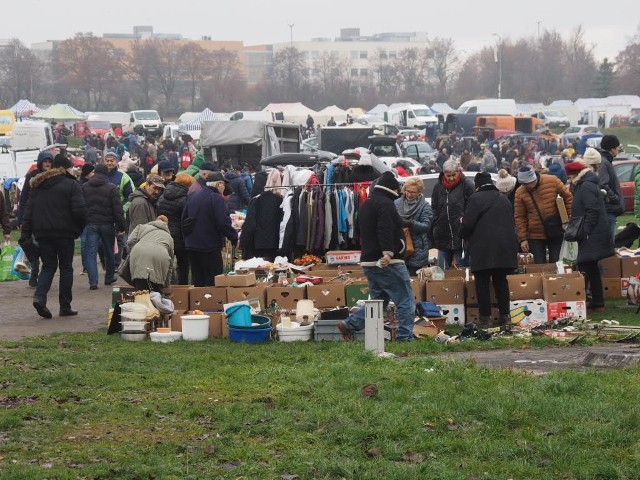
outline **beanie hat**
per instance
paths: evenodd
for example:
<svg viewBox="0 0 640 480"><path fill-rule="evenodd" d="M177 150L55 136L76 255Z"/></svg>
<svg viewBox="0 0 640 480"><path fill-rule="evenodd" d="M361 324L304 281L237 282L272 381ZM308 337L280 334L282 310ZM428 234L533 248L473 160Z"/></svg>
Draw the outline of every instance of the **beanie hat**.
<svg viewBox="0 0 640 480"><path fill-rule="evenodd" d="M501 169L498 173L498 178L495 183L499 191L503 193L509 193L514 187L516 182L516 178L510 175L505 169Z"/></svg>
<svg viewBox="0 0 640 480"><path fill-rule="evenodd" d="M95 168L94 173L97 174L101 174L107 176L109 175L109 171L107 166L103 164L98 164Z"/></svg>
<svg viewBox="0 0 640 480"><path fill-rule="evenodd" d="M85 177L91 173L95 168L93 164L89 163L85 163L81 168L81 177Z"/></svg>
<svg viewBox="0 0 640 480"><path fill-rule="evenodd" d="M377 183L374 189L381 189L393 194L397 197L399 196L398 191L400 187L399 183L395 177L391 172L387 171L382 174L379 178Z"/></svg>
<svg viewBox="0 0 640 480"><path fill-rule="evenodd" d="M109 157L113 157L114 158L119 159L119 157L116 152L112 151L108 151L104 156L105 159Z"/></svg>
<svg viewBox="0 0 640 480"><path fill-rule="evenodd" d="M168 171L172 171L175 172L175 168L170 161L166 160L164 160L158 163L158 170L160 173Z"/></svg>
<svg viewBox="0 0 640 480"><path fill-rule="evenodd" d="M488 184L493 185L492 179L490 174L487 172L480 172L475 175L474 180L474 184L476 188L476 189Z"/></svg>
<svg viewBox="0 0 640 480"><path fill-rule="evenodd" d="M583 163L578 161L568 163L565 167L565 170L568 176L569 175L577 175L581 171L584 169L589 167Z"/></svg>
<svg viewBox="0 0 640 480"><path fill-rule="evenodd" d="M591 147L587 148L583 157L583 163L587 165L596 165L601 163L601 154L595 149Z"/></svg>
<svg viewBox="0 0 640 480"><path fill-rule="evenodd" d="M620 142L617 136L613 135L604 135L601 140L601 148L606 151L608 151L612 150L612 149L620 146Z"/></svg>
<svg viewBox="0 0 640 480"><path fill-rule="evenodd" d="M61 153L57 154L53 160L53 168L61 168L68 169L73 167L73 162L65 156Z"/></svg>
<svg viewBox="0 0 640 480"><path fill-rule="evenodd" d="M525 184L534 182L537 178L535 170L532 166L524 166L518 170L517 179L521 184Z"/></svg>

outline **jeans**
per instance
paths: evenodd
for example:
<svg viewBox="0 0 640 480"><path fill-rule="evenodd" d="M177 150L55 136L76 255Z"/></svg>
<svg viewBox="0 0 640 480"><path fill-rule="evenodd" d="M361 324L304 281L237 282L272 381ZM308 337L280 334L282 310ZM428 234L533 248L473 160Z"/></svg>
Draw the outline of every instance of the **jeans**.
<svg viewBox="0 0 640 480"><path fill-rule="evenodd" d="M396 339L402 341L413 340L413 329L415 318L415 302L408 271L404 264L392 264L384 268L374 267L363 267L364 272L367 277L371 299L378 300L383 300L385 308L391 299L396 306L399 322ZM360 308L349 317L345 324L348 329L356 331L364 329L365 313L364 308Z"/></svg>
<svg viewBox="0 0 640 480"><path fill-rule="evenodd" d="M578 269L585 277L585 282L591 292L591 301L588 306L592 308L595 307L600 307L604 306L604 302L603 289L601 275L597 261L591 261L589 262L579 262L577 265Z"/></svg>
<svg viewBox="0 0 640 480"><path fill-rule="evenodd" d="M456 249L454 250L448 249L444 250L438 250L438 264L443 270L447 270L452 268L453 263L459 266L463 266L463 256L462 258L463 250L461 249Z"/></svg>
<svg viewBox="0 0 640 480"><path fill-rule="evenodd" d="M558 262L563 239L560 235L558 238L549 240L546 239L542 240L536 239L528 240L529 250L533 255L535 264L553 263ZM547 247L549 252L548 261L547 260Z"/></svg>
<svg viewBox="0 0 640 480"><path fill-rule="evenodd" d="M84 251L85 258L83 258L89 281L90 286L98 286L98 278L97 255L99 247L101 244L105 259L105 284L112 282L115 275L115 259L113 251L113 247L116 239L114 224L97 225L99 224L88 224L85 228L83 233L86 239L86 247Z"/></svg>
<svg viewBox="0 0 640 480"><path fill-rule="evenodd" d="M87 251L87 242L86 227L82 232L80 236L80 243L81 247L80 248L83 271L87 269L86 265Z"/></svg>
<svg viewBox="0 0 640 480"><path fill-rule="evenodd" d="M223 266L222 255L220 250L208 252L200 252L188 250L189 260L191 265L192 275L192 279L194 286L198 287L205 286L214 286L214 278L215 276L223 273Z"/></svg>
<svg viewBox="0 0 640 480"><path fill-rule="evenodd" d="M56 271L59 267L60 271L59 294L59 300L60 310L70 310L72 299L73 273L74 238L39 238L38 241L42 265L33 299L34 300L46 305L47 301L47 295L50 289Z"/></svg>
<svg viewBox="0 0 640 480"><path fill-rule="evenodd" d="M617 219L616 215L609 213L607 215L609 219L612 236L613 241L614 239L614 245L615 243L615 237L617 225Z"/></svg>
<svg viewBox="0 0 640 480"><path fill-rule="evenodd" d="M492 279L498 305L500 315L506 315L510 313L509 298L509 288L507 279L507 275L512 273L514 269L487 269L473 272L475 279L476 293L479 309L480 316L487 316L491 315L491 305L490 284Z"/></svg>

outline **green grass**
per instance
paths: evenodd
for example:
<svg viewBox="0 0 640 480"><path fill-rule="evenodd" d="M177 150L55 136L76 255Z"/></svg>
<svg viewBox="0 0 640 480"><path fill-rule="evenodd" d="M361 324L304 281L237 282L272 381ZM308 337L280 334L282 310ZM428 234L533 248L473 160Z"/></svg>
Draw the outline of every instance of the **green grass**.
<svg viewBox="0 0 640 480"><path fill-rule="evenodd" d="M616 135L619 139L621 143L625 147L630 144L634 144L640 146L640 127L616 127L614 128L603 129L603 133ZM639 151L633 148L628 148L628 153L640 153Z"/></svg>
<svg viewBox="0 0 640 480"><path fill-rule="evenodd" d="M432 354L443 351L495 348L522 348L562 344L546 338L520 338L486 342L470 341L448 347L428 340L405 344L387 344L387 349L401 355L400 360L379 359L363 351L363 343L235 344L225 340L165 344L128 342L102 333L70 334L0 343L0 407L0 478L23 479L45 478L68 479L227 478L266 479L294 478L405 479L413 478L636 479L640 461L637 432L640 425L637 403L640 387L638 368L610 371L557 371L540 377L518 371L486 369L471 362L450 362ZM638 323L633 310L621 309L614 316L611 308L608 317ZM361 395L362 386L376 382L380 393L371 399Z"/></svg>

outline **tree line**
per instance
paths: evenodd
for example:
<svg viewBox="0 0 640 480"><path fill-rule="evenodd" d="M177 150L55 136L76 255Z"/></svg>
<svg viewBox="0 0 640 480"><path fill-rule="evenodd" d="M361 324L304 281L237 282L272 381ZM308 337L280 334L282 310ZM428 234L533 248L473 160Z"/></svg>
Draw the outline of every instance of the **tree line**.
<svg viewBox="0 0 640 480"><path fill-rule="evenodd" d="M335 103L344 108L351 106L371 107L376 104L403 101L422 103L446 102L455 107L467 99L497 96L500 82L502 98L514 98L523 103L606 96L616 94L640 94L640 27L615 58L597 61L580 25L565 38L557 31L545 30L537 37L505 38L498 36L495 44L470 53L458 51L454 39L437 37L418 47L402 49L393 56L381 49L367 59L367 69L354 69L351 60L328 52L321 53L309 65L304 53L294 47L287 47L275 53L263 79L256 85L248 85L240 61L235 52L225 50L209 51L194 42L177 42L159 39L135 40L127 53L109 42L90 33L81 33L57 43L49 57L43 59L15 38L0 53L0 104L9 106L22 97L43 104L58 102L69 103L84 111L157 108L168 116L187 110L197 111L207 107L220 112L260 108L271 102L301 102L316 110Z"/></svg>

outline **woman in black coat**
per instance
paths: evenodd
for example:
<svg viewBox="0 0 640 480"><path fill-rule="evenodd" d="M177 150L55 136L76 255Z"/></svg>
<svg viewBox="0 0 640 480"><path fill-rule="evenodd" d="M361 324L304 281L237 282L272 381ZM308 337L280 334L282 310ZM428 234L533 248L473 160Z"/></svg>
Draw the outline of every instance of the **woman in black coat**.
<svg viewBox="0 0 640 480"><path fill-rule="evenodd" d="M591 168L579 162L575 161L565 165L565 170L569 178L573 191L572 219L583 216L583 237L577 241L578 245L577 268L585 276L585 280L591 291L591 301L588 305L589 309L596 311L604 311L604 299L601 275L598 265L598 261L614 254L613 240L611 236L610 226L603 197L600 192L598 177Z"/></svg>
<svg viewBox="0 0 640 480"><path fill-rule="evenodd" d="M511 203L493 184L491 177L488 173L479 172L474 179L476 191L469 199L460 228L461 235L467 242L470 255L470 269L474 273L479 310L479 325L488 326L491 322L490 282L493 282L500 314L499 325L510 325L509 291L507 276L512 273L517 266L518 243Z"/></svg>

